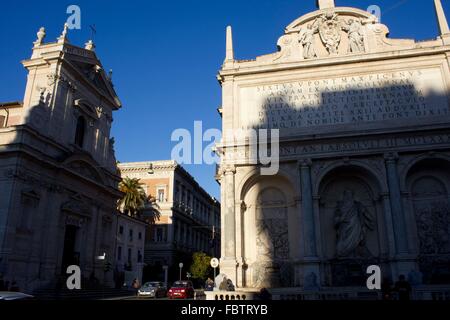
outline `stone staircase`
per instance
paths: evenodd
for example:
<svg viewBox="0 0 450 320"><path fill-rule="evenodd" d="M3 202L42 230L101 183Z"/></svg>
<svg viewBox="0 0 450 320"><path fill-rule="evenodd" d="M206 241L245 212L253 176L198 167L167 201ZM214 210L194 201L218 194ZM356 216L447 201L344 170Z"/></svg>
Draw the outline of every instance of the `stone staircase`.
<svg viewBox="0 0 450 320"><path fill-rule="evenodd" d="M39 300L98 300L114 298L121 297L131 297L136 294L132 291L127 289L99 288L97 289L92 289L70 290L66 289L58 291L54 289L41 289L37 290L32 294Z"/></svg>
<svg viewBox="0 0 450 320"><path fill-rule="evenodd" d="M97 300L114 298L119 297L130 297L136 294L134 291L127 288L117 289L106 287L99 285L94 286L84 279L82 281L80 290L69 290L64 286L58 285L58 281L39 289L33 291L31 294L39 300Z"/></svg>

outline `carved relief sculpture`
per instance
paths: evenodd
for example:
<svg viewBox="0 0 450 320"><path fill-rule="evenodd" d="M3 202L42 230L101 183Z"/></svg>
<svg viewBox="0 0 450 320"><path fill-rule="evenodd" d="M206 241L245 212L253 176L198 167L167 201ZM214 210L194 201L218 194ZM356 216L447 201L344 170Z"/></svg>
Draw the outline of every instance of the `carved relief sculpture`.
<svg viewBox="0 0 450 320"><path fill-rule="evenodd" d="M310 24L300 32L300 37L299 41L303 46L303 54L305 59L309 59L317 57L317 55L316 51L314 47L314 34L318 32L318 28L317 25L314 25Z"/></svg>
<svg viewBox="0 0 450 320"><path fill-rule="evenodd" d="M434 202L422 207L417 211L416 215L420 247L421 254L443 254L450 253L450 206L444 202Z"/></svg>
<svg viewBox="0 0 450 320"><path fill-rule="evenodd" d="M258 222L257 227L257 243L258 253L259 257L269 260L280 259L289 259L289 247L287 225L286 221L282 219L265 219Z"/></svg>
<svg viewBox="0 0 450 320"><path fill-rule="evenodd" d="M338 55L338 48L340 44L342 27L340 22L336 13L332 12L329 12L324 14L316 20L315 25L317 24L319 32L321 39L327 50L330 55Z"/></svg>
<svg viewBox="0 0 450 320"><path fill-rule="evenodd" d="M343 197L343 201L339 202L335 212L335 216L334 221L337 234L337 238L336 253L337 257L347 257L355 253L355 251L363 246L366 238L367 232L374 229L375 218L372 213L367 210L361 203L354 200L353 191L346 190Z"/></svg>
<svg viewBox="0 0 450 320"><path fill-rule="evenodd" d="M343 30L348 32L349 42L348 49L348 53L360 53L365 52L363 29L362 22L358 19L349 19L347 25L343 25Z"/></svg>
<svg viewBox="0 0 450 320"><path fill-rule="evenodd" d="M345 31L348 35L348 53L361 53L365 52L365 43L363 29L363 23L373 23L372 20L363 21L360 19L350 18L347 23L344 19L339 20L337 13L330 11L331 12L324 13L311 24L301 30L299 42L303 45L304 51L304 58L309 59L317 57L316 51L314 47L314 34L318 32L320 35L321 40L327 51L331 55L337 55L339 52L339 46L341 42L342 35L342 31Z"/></svg>

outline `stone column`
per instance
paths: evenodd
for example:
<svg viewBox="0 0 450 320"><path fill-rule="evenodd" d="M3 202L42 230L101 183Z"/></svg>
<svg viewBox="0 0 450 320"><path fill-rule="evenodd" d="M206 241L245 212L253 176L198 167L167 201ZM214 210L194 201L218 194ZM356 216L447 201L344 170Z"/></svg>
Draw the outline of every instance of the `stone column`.
<svg viewBox="0 0 450 320"><path fill-rule="evenodd" d="M173 243L175 237L174 232L174 220L173 216L169 218L171 222L172 223L169 223L167 231L168 233L167 238L167 242L171 244L172 243Z"/></svg>
<svg viewBox="0 0 450 320"><path fill-rule="evenodd" d="M398 175L397 168L397 160L398 156L394 154L385 155L387 177L389 189L389 193L394 231L396 247L396 253L399 255L408 253L407 237L406 232L406 227L403 211L401 194Z"/></svg>
<svg viewBox="0 0 450 320"><path fill-rule="evenodd" d="M244 201L238 201L235 206L236 220L236 246L237 268L237 281L236 286L241 288L246 285L244 279L245 275L244 264L245 264L243 243L244 233L243 226L243 222L242 218L246 210L246 206Z"/></svg>
<svg viewBox="0 0 450 320"><path fill-rule="evenodd" d="M395 263L397 275L403 275L407 276L410 271L416 268L415 257L409 254L408 245L408 237L405 217L403 209L401 192L400 187L397 166L398 155L390 153L386 155L385 154L387 178L389 189L389 194L392 216L392 222L394 234L396 254L395 259L396 263Z"/></svg>
<svg viewBox="0 0 450 320"><path fill-rule="evenodd" d="M316 285L320 287L320 272L319 263L320 261L317 255L316 236L316 224L314 210L314 203L311 178L311 160L307 159L299 162L300 170L301 196L302 227L304 243L303 272L303 286L305 287L309 281L306 279L312 279L311 275L315 273ZM309 283L308 286L313 285Z"/></svg>
<svg viewBox="0 0 450 320"><path fill-rule="evenodd" d="M384 212L384 218L386 222L386 233L388 245L389 257L390 259L395 257L396 252L395 243L395 237L394 228L392 222L393 221L390 202L390 197L389 193L383 193L381 195Z"/></svg>
<svg viewBox="0 0 450 320"><path fill-rule="evenodd" d="M223 207L224 223L222 226L222 240L224 243L224 252L222 252L221 265L221 272L227 275L228 278L232 280L235 285L236 283L236 262L236 233L235 198L235 176L236 170L234 166L228 166L223 169L223 183L222 188L224 188L224 202Z"/></svg>
<svg viewBox="0 0 450 320"><path fill-rule="evenodd" d="M314 216L313 203L312 189L311 180L311 171L310 167L311 163L308 159L300 162L301 190L302 200L301 204L301 208L303 216L303 227L305 246L305 257L309 258L312 257L317 257Z"/></svg>

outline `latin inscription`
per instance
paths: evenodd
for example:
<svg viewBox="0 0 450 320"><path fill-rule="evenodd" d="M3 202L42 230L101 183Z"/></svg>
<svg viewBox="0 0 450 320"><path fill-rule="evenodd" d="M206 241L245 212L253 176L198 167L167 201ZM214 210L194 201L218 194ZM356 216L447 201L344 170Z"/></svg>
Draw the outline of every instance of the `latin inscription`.
<svg viewBox="0 0 450 320"><path fill-rule="evenodd" d="M358 139L345 140L337 143L325 142L317 143L284 143L280 146L279 157L295 157L304 155L325 154L335 153L339 154L378 150L376 151L384 152L391 149L398 150L404 148L416 147L438 148L442 147L447 148L450 146L450 134L437 134L433 135L423 135L399 137L388 138ZM227 156L228 160L238 163L246 163L253 151L247 146L245 147L236 147L227 151Z"/></svg>
<svg viewBox="0 0 450 320"><path fill-rule="evenodd" d="M309 80L260 86L241 89L241 122L242 128L276 128L280 129L303 128L332 125L356 125L369 122L396 120L401 123L412 119L449 116L450 112L440 70L435 68L409 71L380 73L329 79Z"/></svg>

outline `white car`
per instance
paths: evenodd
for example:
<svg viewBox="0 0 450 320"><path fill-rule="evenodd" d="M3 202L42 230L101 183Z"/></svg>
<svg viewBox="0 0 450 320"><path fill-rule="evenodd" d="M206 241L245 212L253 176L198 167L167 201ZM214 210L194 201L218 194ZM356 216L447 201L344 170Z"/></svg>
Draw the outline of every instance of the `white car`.
<svg viewBox="0 0 450 320"><path fill-rule="evenodd" d="M1 291L0 292L0 301L25 300L29 300L34 298L34 296L26 294L19 292Z"/></svg>
<svg viewBox="0 0 450 320"><path fill-rule="evenodd" d="M138 296L140 297L144 297L159 298L166 297L167 293L167 291L162 282L146 282L138 291Z"/></svg>

